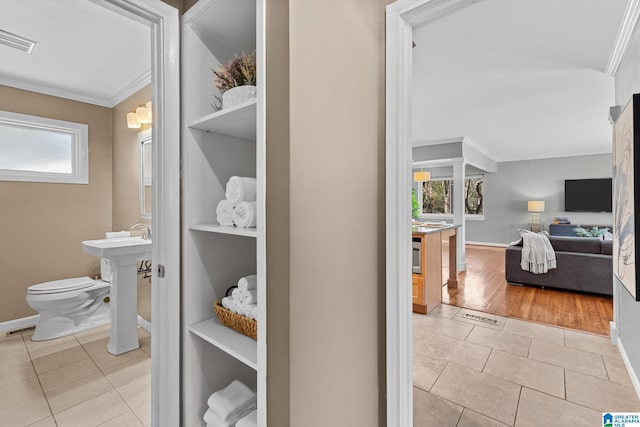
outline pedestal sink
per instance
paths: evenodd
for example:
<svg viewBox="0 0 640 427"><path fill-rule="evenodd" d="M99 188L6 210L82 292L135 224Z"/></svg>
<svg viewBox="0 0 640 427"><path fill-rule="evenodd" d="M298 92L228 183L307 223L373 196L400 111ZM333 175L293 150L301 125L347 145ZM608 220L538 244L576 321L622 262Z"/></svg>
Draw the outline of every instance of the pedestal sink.
<svg viewBox="0 0 640 427"><path fill-rule="evenodd" d="M98 257L109 259L112 263L113 275L110 288L110 312L111 316L110 337L107 349L111 354L118 355L139 348L137 332L137 260L151 257L151 240L143 239L139 237L119 238L82 241L82 245L85 252Z"/></svg>

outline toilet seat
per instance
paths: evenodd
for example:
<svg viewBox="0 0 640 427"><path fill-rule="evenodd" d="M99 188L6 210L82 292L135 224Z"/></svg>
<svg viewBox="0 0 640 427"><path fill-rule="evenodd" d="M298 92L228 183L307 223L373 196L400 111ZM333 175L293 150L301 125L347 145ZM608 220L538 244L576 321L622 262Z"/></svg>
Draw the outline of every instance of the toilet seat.
<svg viewBox="0 0 640 427"><path fill-rule="evenodd" d="M64 279L42 283L28 287L28 294L36 295L55 294L84 290L94 287L97 283L88 277L80 277L78 278Z"/></svg>

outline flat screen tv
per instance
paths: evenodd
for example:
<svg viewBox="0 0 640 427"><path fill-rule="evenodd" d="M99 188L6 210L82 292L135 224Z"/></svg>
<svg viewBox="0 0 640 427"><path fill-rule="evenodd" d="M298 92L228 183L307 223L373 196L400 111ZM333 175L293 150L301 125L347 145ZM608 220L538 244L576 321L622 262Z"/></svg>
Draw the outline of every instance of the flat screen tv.
<svg viewBox="0 0 640 427"><path fill-rule="evenodd" d="M585 179L565 180L565 211L570 212L612 212L612 178L603 178L601 179Z"/></svg>

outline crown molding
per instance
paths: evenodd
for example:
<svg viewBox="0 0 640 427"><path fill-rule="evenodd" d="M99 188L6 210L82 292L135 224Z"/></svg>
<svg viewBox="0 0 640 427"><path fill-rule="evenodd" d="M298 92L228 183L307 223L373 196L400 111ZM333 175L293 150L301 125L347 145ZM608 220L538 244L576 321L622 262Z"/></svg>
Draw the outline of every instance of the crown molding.
<svg viewBox="0 0 640 427"><path fill-rule="evenodd" d="M101 98L89 96L79 93L67 90L43 85L25 80L16 79L0 76L0 85L3 85L29 91L68 99L110 108L112 107L109 100Z"/></svg>
<svg viewBox="0 0 640 427"><path fill-rule="evenodd" d="M105 107L112 108L138 91L151 83L151 70L147 69L141 74L130 82L113 96L107 99L103 98L95 97L68 90L40 84L29 81L0 76L0 85L3 85L29 91L91 104Z"/></svg>
<svg viewBox="0 0 640 427"><path fill-rule="evenodd" d="M611 53L606 69L606 74L612 77L614 77L624 54L625 53L630 39L637 22L640 15L640 0L628 0L623 19L620 25L614 47Z"/></svg>
<svg viewBox="0 0 640 427"><path fill-rule="evenodd" d="M135 78L119 91L109 99L110 106L113 107L128 98L135 93L151 83L151 69L149 68Z"/></svg>

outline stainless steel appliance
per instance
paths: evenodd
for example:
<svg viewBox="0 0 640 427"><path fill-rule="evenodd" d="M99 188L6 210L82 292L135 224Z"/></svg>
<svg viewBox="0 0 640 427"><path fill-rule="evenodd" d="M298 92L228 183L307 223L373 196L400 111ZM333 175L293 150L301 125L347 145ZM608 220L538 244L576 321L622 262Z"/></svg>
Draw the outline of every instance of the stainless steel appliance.
<svg viewBox="0 0 640 427"><path fill-rule="evenodd" d="M422 274L422 265L421 242L421 238L412 237L412 274Z"/></svg>

